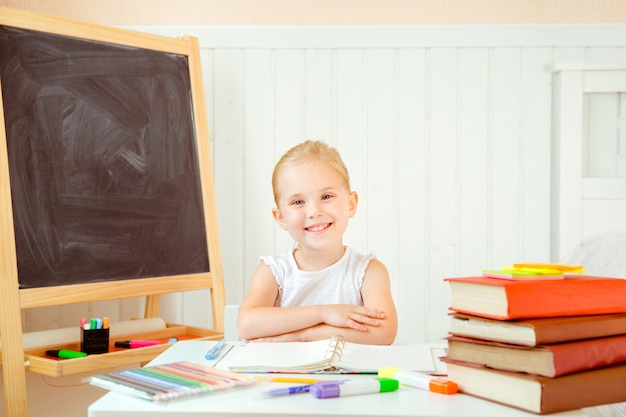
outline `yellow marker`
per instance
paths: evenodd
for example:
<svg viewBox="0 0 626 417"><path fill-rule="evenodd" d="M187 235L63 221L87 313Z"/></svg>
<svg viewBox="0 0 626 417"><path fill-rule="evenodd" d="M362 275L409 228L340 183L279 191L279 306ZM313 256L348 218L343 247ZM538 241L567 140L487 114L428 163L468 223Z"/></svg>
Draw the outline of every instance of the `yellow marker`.
<svg viewBox="0 0 626 417"><path fill-rule="evenodd" d="M304 377L280 377L260 377L258 378L264 381L274 382L295 383L309 384L313 384L317 382L322 381L321 379L308 378Z"/></svg>

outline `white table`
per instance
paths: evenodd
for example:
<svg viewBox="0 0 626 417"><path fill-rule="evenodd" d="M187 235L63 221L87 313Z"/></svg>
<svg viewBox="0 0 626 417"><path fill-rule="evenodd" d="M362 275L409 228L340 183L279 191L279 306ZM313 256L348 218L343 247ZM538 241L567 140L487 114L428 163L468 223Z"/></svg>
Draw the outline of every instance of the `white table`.
<svg viewBox="0 0 626 417"><path fill-rule="evenodd" d="M272 398L266 398L261 395L269 389L287 386L283 383L270 383L263 382L253 387L191 399L186 399L168 404L154 404L144 400L111 392L107 393L88 408L88 417L164 417L209 416L250 417L292 415L334 417L353 416L454 417L537 417L537 415L462 394L448 395L439 394L403 386L398 391L379 394L362 395L328 399L317 399L307 394L303 394ZM148 364L153 365L185 360L201 363L212 363L204 359L204 355L215 342L205 341L182 341L176 343ZM551 414L550 417L589 417L582 409L568 412ZM349 375L350 379L363 378L372 378L371 375ZM330 380L338 376L327 375Z"/></svg>

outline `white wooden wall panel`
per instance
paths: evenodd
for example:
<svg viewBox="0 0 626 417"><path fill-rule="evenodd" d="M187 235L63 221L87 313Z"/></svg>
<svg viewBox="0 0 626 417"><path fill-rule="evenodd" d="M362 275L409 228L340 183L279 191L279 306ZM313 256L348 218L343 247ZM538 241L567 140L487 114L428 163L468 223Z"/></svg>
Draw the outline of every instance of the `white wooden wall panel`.
<svg viewBox="0 0 626 417"><path fill-rule="evenodd" d="M243 224L244 230L244 251L236 256L240 259L244 256L250 261L245 264L249 266L244 271L244 277L250 277L257 263L258 256L266 254L268 248L273 248L275 224L271 221L271 209L273 202L270 182L272 163L275 158L274 141L277 125L290 122L276 117L276 104L277 100L276 89L275 55L272 51L256 49L245 51L244 86L245 96L244 101L245 111L244 168L245 176L244 199L237 202L244 210ZM229 169L240 169L236 164ZM259 175L262 171L266 175Z"/></svg>
<svg viewBox="0 0 626 417"><path fill-rule="evenodd" d="M458 274L462 271L479 271L492 262L488 257L491 241L489 231L491 214L490 185L489 178L491 157L488 151L491 140L489 126L490 79L489 62L490 51L486 48L459 50L459 95L458 106L461 110L459 117L458 130L460 145L459 151L461 158L459 167L460 195L460 203L458 207L459 227L459 241L474 242L474 244L460 246L459 265L453 273Z"/></svg>
<svg viewBox="0 0 626 417"><path fill-rule="evenodd" d="M428 218L427 179L428 145L424 139L426 134L426 51L422 48L396 50L395 58L395 112L396 118L394 127L396 136L395 163L396 175L394 201L395 208L390 215L394 217L398 245L391 261L397 265L393 276L394 294L398 310L406 312L399 324L399 332L427 340L430 323L428 319L431 299L427 297L416 297L416 294L429 294L430 283L428 271L428 234L426 229ZM373 203L377 202L374 195Z"/></svg>
<svg viewBox="0 0 626 417"><path fill-rule="evenodd" d="M307 64L307 52L300 49L283 49L275 51L276 56L275 61L276 99L276 114L281 116L275 119L276 129L274 141L275 145L267 149L272 153L267 155L266 160L267 168L263 171L267 173L262 181L265 195L263 207L259 207L261 218L270 221L268 225L271 229L274 240L270 253L266 251L270 248L266 245L262 253L249 253L252 258L273 253L277 253L275 248L285 252L293 246L293 241L289 235L271 220L271 208L275 206L271 186L271 175L274 165L283 153L292 146L292 138L305 136L306 103L305 92L307 88L304 69ZM248 277L252 271L246 271ZM250 281L243 279L244 284ZM252 269L257 266L253 263ZM254 136L249 139L254 141Z"/></svg>
<svg viewBox="0 0 626 417"><path fill-rule="evenodd" d="M361 194L359 209L348 230L345 242L360 250L374 252L388 267L401 320L398 341L434 341L446 335L450 294L443 277L476 274L486 267L499 267L516 261L550 261L551 221L552 134L583 125L602 131L603 122L625 117L622 104L601 122L581 112L575 119L552 124L553 65L573 63L616 63L625 61L626 25L579 25L493 26L343 27L339 26L211 27L143 27L135 29L171 36L187 33L199 37L215 174L218 216L228 303L235 304L243 300L259 255L284 252L293 244L287 233L276 226L270 215L273 202L270 179L274 163L286 149L305 139L323 139L339 148L351 172L353 188ZM169 321L205 322L207 295L199 292L169 298L163 307ZM27 313L25 328L72 325L79 312L100 307L82 306L55 309L54 319ZM141 312L141 300L110 306L123 319ZM593 157L596 166L604 166L606 156L600 148ZM579 211L603 214L609 209L589 205ZM606 224L589 226L603 234L609 228Z"/></svg>
<svg viewBox="0 0 626 417"><path fill-rule="evenodd" d="M213 95L209 96L210 104L207 108L213 119L213 124L210 123L215 184L216 204L218 216L220 243L223 260L236 259L245 255L246 245L244 220L246 212L243 203L246 191L244 158L245 144L245 131L244 126L245 116L244 107L245 103L243 78L244 74L244 61L242 52L238 50L221 50L202 52L203 57L212 52L208 67L211 77L204 77L204 85L212 87ZM245 264L238 262L223 262L224 275L228 278L226 296L229 303L234 302L233 295L244 291L242 277L246 275ZM203 67L203 75L207 74L207 68ZM264 238L271 239L270 235Z"/></svg>
<svg viewBox="0 0 626 417"><path fill-rule="evenodd" d="M428 239L426 256L428 264L427 277L429 281L428 296L428 338L433 339L442 327L447 325L446 309L449 305L450 294L447 286L441 279L459 274L458 263L458 256L460 248L458 240L459 221L458 210L458 196L460 181L458 174L460 157L457 123L459 109L457 105L458 89L457 51L452 48L433 48L427 54L427 106L426 110L427 128L425 140L427 149L427 192L425 202L428 211L426 232Z"/></svg>
<svg viewBox="0 0 626 417"><path fill-rule="evenodd" d="M398 220L396 212L397 202L397 173L395 163L397 140L395 125L396 114L395 95L395 52L390 48L384 49L372 49L368 51L366 63L367 72L366 81L367 102L364 140L359 141L366 152L356 153L366 156L364 167L366 182L361 190L364 211L360 215L366 219L366 238L365 245L358 246L361 250L374 252L387 266L395 284L400 284L397 280L397 269L394 261L395 255L398 251ZM377 245L373 242L388 242L383 245ZM350 135L354 141L359 139Z"/></svg>
<svg viewBox="0 0 626 417"><path fill-rule="evenodd" d="M367 160L367 154L363 152L366 139L368 114L367 110L367 65L368 51L360 49L342 49L336 51L335 64L335 103L336 113L334 121L332 144L345 150L342 155L344 162L350 169L352 187L359 192L360 203L356 215L351 222L346 235L346 243L356 247L363 247L367 241L367 206L372 196L368 196L365 189L367 182L369 167ZM293 145L293 136L288 142Z"/></svg>
<svg viewBox="0 0 626 417"><path fill-rule="evenodd" d="M550 201L551 189L550 183L551 173L551 124L552 102L551 97L552 75L551 68L552 50L548 48L523 48L521 66L522 72L521 81L522 102L520 112L520 129L523 133L522 145L520 150L522 154L523 171L520 180L520 191L523 196L522 209L524 216L523 226L520 232L524 243L522 252L518 255L519 259L543 259L550 250L550 208L540 202Z"/></svg>

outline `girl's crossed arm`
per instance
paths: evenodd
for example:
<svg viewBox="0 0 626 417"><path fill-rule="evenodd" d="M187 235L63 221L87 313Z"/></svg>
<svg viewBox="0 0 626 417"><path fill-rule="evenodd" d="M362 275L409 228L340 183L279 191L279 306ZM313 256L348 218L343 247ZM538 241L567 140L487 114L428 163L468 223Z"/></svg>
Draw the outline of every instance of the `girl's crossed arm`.
<svg viewBox="0 0 626 417"><path fill-rule="evenodd" d="M397 314L391 294L387 270L382 263L374 259L368 264L361 291L365 306L358 306L347 304L330 304L295 307L274 307L278 293L278 286L267 264L259 263L252 279L250 290L240 308L238 320L239 335L246 340L271 341L307 341L325 339L340 334L348 341L372 344L391 344L395 338L397 327Z"/></svg>

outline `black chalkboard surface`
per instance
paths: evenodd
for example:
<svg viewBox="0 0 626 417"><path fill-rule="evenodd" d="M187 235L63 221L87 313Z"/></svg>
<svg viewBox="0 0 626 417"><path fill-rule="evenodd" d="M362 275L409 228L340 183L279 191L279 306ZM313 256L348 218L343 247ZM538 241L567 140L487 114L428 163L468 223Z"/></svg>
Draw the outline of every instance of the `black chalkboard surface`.
<svg viewBox="0 0 626 417"><path fill-rule="evenodd" d="M36 288L83 283L190 274L210 271L203 210L187 57L163 52L80 39L0 25L0 78L4 110L19 281L19 288Z"/></svg>

